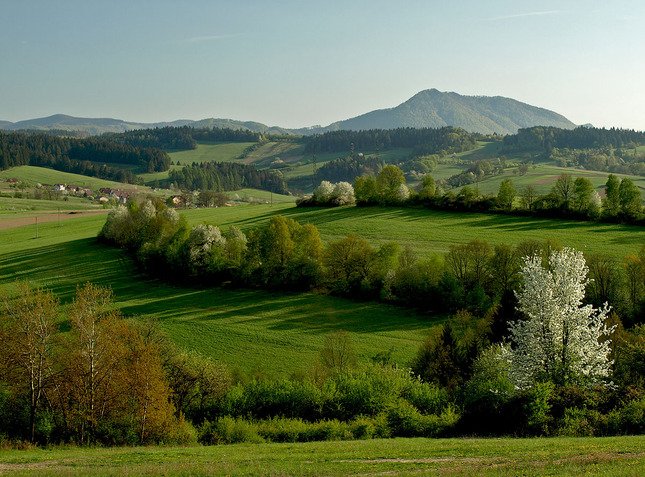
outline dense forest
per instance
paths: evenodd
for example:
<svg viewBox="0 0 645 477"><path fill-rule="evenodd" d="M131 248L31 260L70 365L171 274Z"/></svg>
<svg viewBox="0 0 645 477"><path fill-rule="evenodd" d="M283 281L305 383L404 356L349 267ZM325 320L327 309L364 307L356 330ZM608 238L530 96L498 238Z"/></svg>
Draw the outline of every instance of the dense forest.
<svg viewBox="0 0 645 477"><path fill-rule="evenodd" d="M581 149L606 147L621 148L625 147L632 148L637 145L645 145L645 132L631 130L611 128L611 129L587 127L582 126L572 130L539 126L530 128L520 129L517 134L506 136L503 141L506 151L519 151L541 149L549 151L555 148Z"/></svg>
<svg viewBox="0 0 645 477"><path fill-rule="evenodd" d="M276 173L264 170L258 170L255 166L242 164L211 162L212 163L195 164L184 167L180 170L171 170L169 174L169 180L174 183L176 187L191 190L211 190L216 192L237 190L243 188L252 188L270 191L281 194L287 194L286 183L282 177Z"/></svg>
<svg viewBox="0 0 645 477"><path fill-rule="evenodd" d="M198 141L245 142L261 142L266 138L260 133L247 130L239 130L220 128L195 128L188 126L181 127L169 127L135 130L119 133L106 134L101 137L112 142L140 148L157 148L167 150L180 150L195 149Z"/></svg>
<svg viewBox="0 0 645 477"><path fill-rule="evenodd" d="M342 181L353 182L355 178L364 175L376 175L385 165L384 161L380 160L376 157L372 156L355 155L351 157L340 158L327 162L316 171L316 178L320 180L326 180L335 182Z"/></svg>
<svg viewBox="0 0 645 477"><path fill-rule="evenodd" d="M117 169L109 166L110 164L133 165L146 172L166 171L169 167L170 158L163 150L152 148L139 148L111 142L103 139L93 138L80 139L42 134L7 133L1 132L0 137L0 169L28 165L47 167L67 172L76 172L98 177L126 182L134 182L135 176L130 172Z"/></svg>
<svg viewBox="0 0 645 477"><path fill-rule="evenodd" d="M560 167L572 167L616 173L639 175L645 175L645 154L637 150L638 146L645 145L645 132L614 128L610 129L587 127L579 127L573 130L569 130L550 127L534 127L519 130L517 134L505 137L502 153L510 153L526 151L542 151L544 157L554 160Z"/></svg>
<svg viewBox="0 0 645 477"><path fill-rule="evenodd" d="M328 132L324 134L306 137L305 153L350 152L364 150L385 150L393 148L415 148L414 155L418 156L430 154L442 154L466 151L475 147L477 135L467 132L459 128L446 127L437 129L425 128L420 129L408 128L400 128L389 130L375 130L352 131L347 130Z"/></svg>

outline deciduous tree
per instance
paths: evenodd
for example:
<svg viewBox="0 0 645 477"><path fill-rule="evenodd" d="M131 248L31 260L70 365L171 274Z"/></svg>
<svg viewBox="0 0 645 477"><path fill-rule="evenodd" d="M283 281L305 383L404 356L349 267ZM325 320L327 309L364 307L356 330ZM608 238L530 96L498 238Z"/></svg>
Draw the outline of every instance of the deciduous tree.
<svg viewBox="0 0 645 477"><path fill-rule="evenodd" d="M526 259L521 274L524 281L524 288L517 294L520 310L526 315L526 319L514 323L510 329L514 347L511 354L511 378L517 388L528 388L541 381L549 381L561 385L577 384L584 385L604 383L611 374L610 347L610 335L614 328L607 328L605 321L609 308L606 304L602 309L595 309L590 305L582 305L588 279L586 278L588 270L582 252L566 248L551 253L548 267L543 266L541 256L537 255Z"/></svg>
<svg viewBox="0 0 645 477"><path fill-rule="evenodd" d="M29 406L29 440L34 443L36 414L41 407L47 389L52 383L55 341L54 337L59 311L58 301L49 290L43 290L39 288L31 289L26 281L18 284L18 295L14 300L5 295L2 300L3 308L0 312L0 341L2 368L7 377L7 381L13 384L17 390L25 396Z"/></svg>

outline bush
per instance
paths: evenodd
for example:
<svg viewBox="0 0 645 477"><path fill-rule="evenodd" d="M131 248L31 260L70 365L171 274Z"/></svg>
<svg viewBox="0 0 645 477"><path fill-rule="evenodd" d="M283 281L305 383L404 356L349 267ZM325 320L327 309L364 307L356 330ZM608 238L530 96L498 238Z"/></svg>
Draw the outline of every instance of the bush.
<svg viewBox="0 0 645 477"><path fill-rule="evenodd" d="M641 434L645 433L645 398L629 401L619 412L619 428L622 434Z"/></svg>
<svg viewBox="0 0 645 477"><path fill-rule="evenodd" d="M550 401L555 387L553 383L548 382L536 383L533 388L526 393L526 399L524 407L526 415L526 422L529 432L540 435L547 435L552 419L550 414L551 406Z"/></svg>
<svg viewBox="0 0 645 477"><path fill-rule="evenodd" d="M386 414L388 426L390 429L392 436L405 437L437 437L446 435L451 428L455 426L459 418L452 408L448 408L440 415L428 415L420 413L414 406L405 401L400 401L390 407Z"/></svg>
<svg viewBox="0 0 645 477"><path fill-rule="evenodd" d="M448 393L444 388L440 388L431 384L424 383L420 381L412 381L407 389L403 390L402 397L420 411L429 414L440 414L449 404L449 398Z"/></svg>
<svg viewBox="0 0 645 477"><path fill-rule="evenodd" d="M292 419L276 417L268 420L261 421L258 425L259 435L263 438L271 442L303 442L313 440L308 438L310 433L308 429L312 426L299 419Z"/></svg>
<svg viewBox="0 0 645 477"><path fill-rule="evenodd" d="M263 381L255 380L245 385L238 385L229 392L222 402L220 413L240 417L248 417L256 419L264 419L272 417L299 418L313 421L321 418L323 402L322 391L309 381L300 382L288 380L272 381Z"/></svg>
<svg viewBox="0 0 645 477"><path fill-rule="evenodd" d="M564 416L558 429L557 433L562 436L580 437L593 436L603 427L603 416L597 410L582 408L569 408L564 411Z"/></svg>
<svg viewBox="0 0 645 477"><path fill-rule="evenodd" d="M333 386L333 394L332 401L327 404L324 415L329 418L338 418L344 420L350 420L359 416L375 416L384 411L399 398L400 394L408 385L410 377L407 371L388 366L371 365L364 367L357 371L349 371L340 373L329 381L326 386Z"/></svg>
<svg viewBox="0 0 645 477"><path fill-rule="evenodd" d="M213 422L206 421L198 428L198 440L201 444L210 445L218 444L245 443L260 443L265 440L258 434L258 429L256 425L250 422L240 419L235 419L229 416L225 416Z"/></svg>

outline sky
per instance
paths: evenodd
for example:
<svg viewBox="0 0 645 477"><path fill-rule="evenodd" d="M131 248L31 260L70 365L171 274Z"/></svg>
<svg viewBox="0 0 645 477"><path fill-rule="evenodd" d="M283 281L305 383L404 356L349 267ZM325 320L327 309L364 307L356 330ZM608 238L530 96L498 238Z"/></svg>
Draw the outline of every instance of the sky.
<svg viewBox="0 0 645 477"><path fill-rule="evenodd" d="M229 118L292 128L329 124L377 109L395 107L422 90L434 88L466 95L504 96L560 113L575 123L645 130L645 2L635 1L403 0L323 0L315 1L198 0L0 0L0 119L15 122L59 113L83 117L108 117L137 122L156 122L180 119Z"/></svg>

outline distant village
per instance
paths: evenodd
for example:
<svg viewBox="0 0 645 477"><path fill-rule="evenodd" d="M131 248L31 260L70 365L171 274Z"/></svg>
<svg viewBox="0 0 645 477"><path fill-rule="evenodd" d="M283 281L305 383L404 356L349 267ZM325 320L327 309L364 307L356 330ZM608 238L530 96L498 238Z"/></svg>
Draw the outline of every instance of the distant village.
<svg viewBox="0 0 645 477"><path fill-rule="evenodd" d="M108 203L112 199L120 203L126 203L133 198L136 193L134 190L127 190L105 187L101 188L97 191L94 191L88 187L71 184L58 183L53 185L44 184L38 188L43 191L51 191L64 196L70 196L86 198L102 203ZM7 181L10 186L16 187L21 181L16 178L9 178Z"/></svg>
<svg viewBox="0 0 645 477"><path fill-rule="evenodd" d="M71 184L58 183L53 185L45 184L38 184L34 189L32 185L27 188L19 178L10 178L6 180L10 187L15 188L14 197L23 196L27 198L57 200L62 198L64 201L68 197L86 198L99 203L107 205L126 204L141 195L141 191L132 189L126 190L117 188L103 187L95 191L88 187ZM171 195L165 199L167 205L176 208L197 207L230 206L237 201L251 202L257 200L252 197L246 197L240 198L236 193L230 202L224 194L208 191L204 192L186 192L176 195Z"/></svg>

